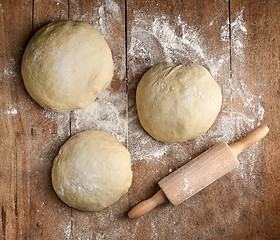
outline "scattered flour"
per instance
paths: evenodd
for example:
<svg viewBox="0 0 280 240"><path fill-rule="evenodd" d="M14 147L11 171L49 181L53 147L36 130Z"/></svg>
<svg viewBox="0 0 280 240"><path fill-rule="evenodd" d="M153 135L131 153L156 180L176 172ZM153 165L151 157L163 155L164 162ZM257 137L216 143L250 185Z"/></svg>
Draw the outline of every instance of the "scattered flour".
<svg viewBox="0 0 280 240"><path fill-rule="evenodd" d="M61 4L65 4L64 1L58 0L53 0L53 3L54 1L57 5Z"/></svg>
<svg viewBox="0 0 280 240"><path fill-rule="evenodd" d="M11 108L7 109L4 113L8 115L17 115L17 113L18 113L16 108Z"/></svg>
<svg viewBox="0 0 280 240"><path fill-rule="evenodd" d="M190 184L189 183L188 179L184 178L184 186L183 190L186 191L191 194L193 191L193 190Z"/></svg>
<svg viewBox="0 0 280 240"><path fill-rule="evenodd" d="M11 58L8 62L6 66L3 70L0 70L0 80L1 82L1 77L11 78L15 78L19 75L18 74L16 70L16 63L14 58Z"/></svg>
<svg viewBox="0 0 280 240"><path fill-rule="evenodd" d="M111 0L105 0L105 2L102 6L101 5L99 9L101 8L106 9L113 15L118 22L120 22L122 18L122 16L121 11L119 5L115 2Z"/></svg>
<svg viewBox="0 0 280 240"><path fill-rule="evenodd" d="M106 234L104 233L105 234L97 233L96 232L95 239L97 240L101 240L106 239Z"/></svg>
<svg viewBox="0 0 280 240"><path fill-rule="evenodd" d="M228 54L221 55L218 59L209 52L207 39L204 38L202 30L196 29L195 27L187 25L179 16L176 21L175 26L169 24L169 18L164 16L158 17L147 16L143 19L143 14L140 12L136 12L133 21L133 27L131 30L131 37L129 45L128 53L133 62L141 61L147 64L147 68L155 64L160 60L170 62L178 62L178 60L187 61L188 59L194 62L200 62L209 69L214 77L217 77L220 72L223 68L225 62L229 61L229 56L228 51L223 51ZM222 38L225 39L229 38L228 24L222 30ZM134 73L139 73L139 69L137 68L137 64L131 64L133 74ZM179 33L175 32L178 28ZM163 55L165 59L161 59Z"/></svg>
<svg viewBox="0 0 280 240"><path fill-rule="evenodd" d="M232 50L233 50L235 55L244 55L243 50L244 43L242 42L244 41L247 34L247 31L245 23L243 19L243 14L244 8L239 12L237 14L235 20L231 23L232 35Z"/></svg>
<svg viewBox="0 0 280 240"><path fill-rule="evenodd" d="M83 130L88 129L88 126L92 126L93 129L105 131L111 134L119 140L120 142L125 143L127 136L127 128L126 103L126 94L121 92L119 93L113 92L109 89L107 89L101 93L96 101L93 102L89 107L82 109L73 111L73 117L72 122L73 126L72 129L76 129L79 131Z"/></svg>
<svg viewBox="0 0 280 240"><path fill-rule="evenodd" d="M69 122L69 116L70 118L69 111L61 112L53 112L45 109L44 108L43 113L45 117L54 121L57 123L57 135L60 137L64 137L65 135L65 131L64 129L65 123Z"/></svg>
<svg viewBox="0 0 280 240"><path fill-rule="evenodd" d="M72 225L70 221L65 227L64 232L65 238L68 239L66 240L71 239L72 227Z"/></svg>
<svg viewBox="0 0 280 240"><path fill-rule="evenodd" d="M227 25L223 25L221 28L221 40L225 42L228 42L229 40L229 24L225 24Z"/></svg>
<svg viewBox="0 0 280 240"><path fill-rule="evenodd" d="M128 148L131 154L132 160L132 161L143 160L149 161L150 159L159 160L163 155L169 151L170 147L170 145L165 144L161 142L154 140L142 127L140 123L137 115L136 108L137 107L133 106L129 113L129 121L128 144Z"/></svg>
<svg viewBox="0 0 280 240"><path fill-rule="evenodd" d="M158 226L156 220L151 220L150 222L152 235L154 239L158 239Z"/></svg>

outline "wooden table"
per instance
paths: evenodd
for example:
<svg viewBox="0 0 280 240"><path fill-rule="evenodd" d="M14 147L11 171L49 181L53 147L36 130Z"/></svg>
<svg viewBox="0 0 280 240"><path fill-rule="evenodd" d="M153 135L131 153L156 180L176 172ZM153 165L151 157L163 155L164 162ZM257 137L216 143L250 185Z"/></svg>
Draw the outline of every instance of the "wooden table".
<svg viewBox="0 0 280 240"><path fill-rule="evenodd" d="M0 129L1 145L0 190L1 216L0 239L192 239L280 239L280 112L279 40L280 2L276 0L186 1L140 1L102 0L98 1L74 0L24 0L18 1L0 0ZM111 47L114 58L115 72L111 86L87 109L61 113L55 113L44 110L31 99L24 87L20 72L20 63L25 46L32 35L39 27L52 20L69 19L86 21L101 31ZM142 128L138 120L135 105L135 91L138 81L146 70L155 64L165 61L178 63L192 61L207 67L223 89L223 104L221 112L212 128L200 138L181 144L166 145L153 140ZM62 144L72 135L85 129L100 129L111 133L125 145L131 153L134 176L132 185L128 193L114 205L98 213L85 213L70 208L60 201L52 189L50 174L53 160ZM246 150L239 156L240 167L177 207L167 203L140 219L128 220L127 211L136 203L149 197L158 190L157 181L222 139L232 143L261 123L266 123L271 130L268 136L260 143Z"/></svg>

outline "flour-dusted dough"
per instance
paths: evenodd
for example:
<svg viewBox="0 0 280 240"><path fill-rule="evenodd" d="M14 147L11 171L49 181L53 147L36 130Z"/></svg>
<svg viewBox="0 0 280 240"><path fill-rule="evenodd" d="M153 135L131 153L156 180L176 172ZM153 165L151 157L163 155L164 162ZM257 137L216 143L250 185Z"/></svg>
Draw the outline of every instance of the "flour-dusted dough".
<svg viewBox="0 0 280 240"><path fill-rule="evenodd" d="M44 108L56 111L60 111L78 109L86 107L92 103L102 90L107 88L112 79L113 73L113 64L111 51L108 45L100 33L90 25L84 22L62 21L49 23L37 31L28 44L23 56L21 70L25 86L32 98Z"/></svg>
<svg viewBox="0 0 280 240"><path fill-rule="evenodd" d="M157 140L167 143L182 142L198 137L208 130L215 120L220 110L222 99L221 90L219 86L213 78L207 69L197 64L188 64L176 65L168 63L161 63L148 70L141 79L137 88L136 97L137 110L141 124L148 133Z"/></svg>
<svg viewBox="0 0 280 240"><path fill-rule="evenodd" d="M68 205L74 208L85 211L98 211L113 204L122 196L126 194L131 184L132 178L131 164L130 155L126 148L116 139L110 134L101 131L87 130L73 136L63 145L54 161L52 172L52 181L53 187L58 196Z"/></svg>

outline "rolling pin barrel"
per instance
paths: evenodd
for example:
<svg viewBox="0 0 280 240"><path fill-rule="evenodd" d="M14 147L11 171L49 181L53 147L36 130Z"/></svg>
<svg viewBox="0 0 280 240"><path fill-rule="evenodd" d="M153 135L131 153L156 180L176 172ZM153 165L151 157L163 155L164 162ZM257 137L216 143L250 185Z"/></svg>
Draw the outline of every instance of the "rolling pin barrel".
<svg viewBox="0 0 280 240"><path fill-rule="evenodd" d="M249 133L239 141L230 145L230 146L224 142L219 143L172 173L163 179L158 183L161 189L152 198L140 203L131 209L128 215L131 218L136 218L142 216L150 211L155 207L168 201L167 199L174 205L178 205L215 181L235 168L239 163L236 157L238 155L246 148L256 143L266 136L269 130L267 126L260 126Z"/></svg>
<svg viewBox="0 0 280 240"><path fill-rule="evenodd" d="M163 179L158 183L160 187L168 199L174 206L178 205L187 199L191 197L212 183L237 167L239 163L237 159L233 154L229 146L225 142L221 142L216 145L200 155L177 170Z"/></svg>

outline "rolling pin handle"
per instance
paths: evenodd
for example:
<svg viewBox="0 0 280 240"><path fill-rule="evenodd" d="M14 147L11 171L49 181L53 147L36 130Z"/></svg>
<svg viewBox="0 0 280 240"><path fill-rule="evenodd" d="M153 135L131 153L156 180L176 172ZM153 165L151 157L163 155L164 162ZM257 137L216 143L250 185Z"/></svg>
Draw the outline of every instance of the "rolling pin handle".
<svg viewBox="0 0 280 240"><path fill-rule="evenodd" d="M265 137L269 131L269 128L266 126L260 126L258 127L250 132L250 133L237 142L234 143L228 146L231 148L231 149L234 155L237 156L245 149L259 141Z"/></svg>
<svg viewBox="0 0 280 240"><path fill-rule="evenodd" d="M138 204L131 209L128 213L129 218L132 219L140 217L151 211L153 209L159 205L166 203L168 201L162 190L160 190L152 197Z"/></svg>

